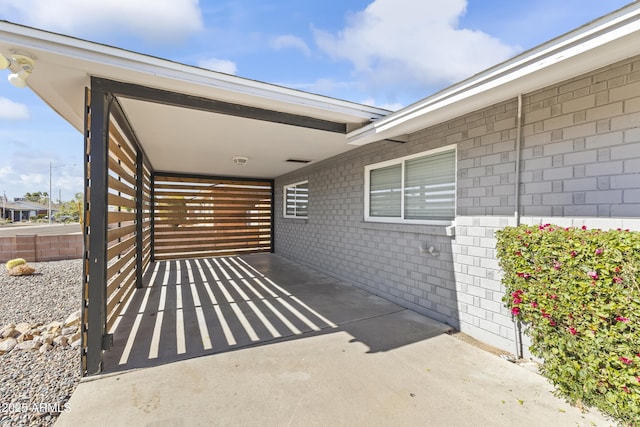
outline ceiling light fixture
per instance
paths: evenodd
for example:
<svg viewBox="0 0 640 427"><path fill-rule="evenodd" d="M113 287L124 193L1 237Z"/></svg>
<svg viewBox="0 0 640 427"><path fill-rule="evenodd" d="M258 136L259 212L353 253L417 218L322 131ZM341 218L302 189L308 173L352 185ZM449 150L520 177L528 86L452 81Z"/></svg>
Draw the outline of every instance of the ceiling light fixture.
<svg viewBox="0 0 640 427"><path fill-rule="evenodd" d="M232 159L235 164L239 166L243 166L247 163L249 159L246 157L240 156L236 156Z"/></svg>
<svg viewBox="0 0 640 427"><path fill-rule="evenodd" d="M13 72L8 76L8 80L14 87L23 88L27 86L27 80L31 74L34 68L34 59L28 56L14 53L7 57L3 55L0 55L0 69L5 69L10 68Z"/></svg>

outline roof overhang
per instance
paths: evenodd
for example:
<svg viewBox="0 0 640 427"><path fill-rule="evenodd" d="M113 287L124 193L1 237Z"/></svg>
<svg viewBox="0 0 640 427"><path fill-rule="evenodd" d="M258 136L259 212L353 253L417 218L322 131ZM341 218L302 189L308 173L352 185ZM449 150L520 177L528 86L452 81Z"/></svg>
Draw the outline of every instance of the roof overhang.
<svg viewBox="0 0 640 427"><path fill-rule="evenodd" d="M115 95L154 169L171 172L227 176L249 176L259 178L273 178L301 167L302 163L286 162L288 158L318 161L355 148L347 144L346 133L387 115L390 111L229 75L7 22L0 22L0 52L6 56L13 54L27 55L35 60L34 70L27 81L30 88L53 109L81 133L84 128L85 105L84 94L85 87L90 87L92 77L151 90L154 97ZM192 103L182 104L153 98L158 94L199 99L204 108ZM234 156L249 156L249 162L240 168L231 161Z"/></svg>
<svg viewBox="0 0 640 427"><path fill-rule="evenodd" d="M397 139L417 131L487 107L519 95L529 93L640 54L640 2L635 2L608 15L487 70L361 128L355 130L346 136L350 144L362 145L386 139Z"/></svg>

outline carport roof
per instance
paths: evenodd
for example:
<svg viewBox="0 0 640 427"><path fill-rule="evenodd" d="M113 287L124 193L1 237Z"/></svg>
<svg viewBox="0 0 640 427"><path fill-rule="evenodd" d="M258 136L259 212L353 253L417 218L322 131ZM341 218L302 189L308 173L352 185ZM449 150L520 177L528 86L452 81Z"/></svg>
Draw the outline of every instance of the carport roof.
<svg viewBox="0 0 640 427"><path fill-rule="evenodd" d="M346 132L359 128L389 114L386 110L229 75L12 23L0 21L0 52L8 57L13 54L23 54L35 59L34 70L27 83L32 90L75 128L82 132L84 128L85 100L84 87L90 87L92 77L152 89L155 96L165 94L178 94L180 99L199 100L205 108L186 108L171 103L153 102L135 97L117 97L154 170L160 171L227 176L248 176L258 178L273 178L301 167L304 163L288 162L287 159L318 161L355 148L347 143ZM234 156L249 157L248 163L241 167L232 162Z"/></svg>

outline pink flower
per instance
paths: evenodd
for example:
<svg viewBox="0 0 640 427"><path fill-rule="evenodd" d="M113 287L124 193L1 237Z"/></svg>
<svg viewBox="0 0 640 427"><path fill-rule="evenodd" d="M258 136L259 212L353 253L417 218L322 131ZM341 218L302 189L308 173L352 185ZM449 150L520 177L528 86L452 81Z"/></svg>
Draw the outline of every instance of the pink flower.
<svg viewBox="0 0 640 427"><path fill-rule="evenodd" d="M595 255L600 255L605 251L601 248L597 248L595 251Z"/></svg>
<svg viewBox="0 0 640 427"><path fill-rule="evenodd" d="M617 277L617 276L613 278L613 282L617 284L619 284L623 283L623 279L621 277Z"/></svg>
<svg viewBox="0 0 640 427"><path fill-rule="evenodd" d="M556 326L556 322L552 319L549 319L549 324L552 326Z"/></svg>
<svg viewBox="0 0 640 427"><path fill-rule="evenodd" d="M619 273L621 271L620 267L615 267L614 270L615 273Z"/></svg>
<svg viewBox="0 0 640 427"><path fill-rule="evenodd" d="M561 267L561 263L557 261L554 261L553 267L555 270L559 270Z"/></svg>
<svg viewBox="0 0 640 427"><path fill-rule="evenodd" d="M522 303L522 299L518 297L514 297L516 298L513 298L513 304L520 304Z"/></svg>
<svg viewBox="0 0 640 427"><path fill-rule="evenodd" d="M549 298L554 300L557 299L557 295L553 294L548 296L550 297Z"/></svg>
<svg viewBox="0 0 640 427"><path fill-rule="evenodd" d="M520 308L516 307L513 307L511 311L514 316L518 316L520 313Z"/></svg>
<svg viewBox="0 0 640 427"><path fill-rule="evenodd" d="M517 256L522 256L522 255L521 251L516 251L515 254Z"/></svg>
<svg viewBox="0 0 640 427"><path fill-rule="evenodd" d="M530 303L531 307L536 308L538 307L537 301L536 303L535 301Z"/></svg>
<svg viewBox="0 0 640 427"><path fill-rule="evenodd" d="M598 275L596 271L589 271L588 274L588 276L595 280L599 279L598 278Z"/></svg>
<svg viewBox="0 0 640 427"><path fill-rule="evenodd" d="M630 359L621 356L620 358L619 356L619 360L623 362L624 364L628 365L632 364L633 361Z"/></svg>
<svg viewBox="0 0 640 427"><path fill-rule="evenodd" d="M568 330L572 335L576 335L577 334L577 330L573 327L569 327Z"/></svg>
<svg viewBox="0 0 640 427"><path fill-rule="evenodd" d="M629 319L625 317L618 316L617 318L616 316L616 320L620 322L627 323L629 322Z"/></svg>
<svg viewBox="0 0 640 427"><path fill-rule="evenodd" d="M636 379L640 384L640 376L637 376Z"/></svg>
<svg viewBox="0 0 640 427"><path fill-rule="evenodd" d="M630 391L627 386L623 386L622 389L626 392L624 393L630 394Z"/></svg>
<svg viewBox="0 0 640 427"><path fill-rule="evenodd" d="M577 256L577 252L576 251L572 251L571 253L571 257L574 258Z"/></svg>
<svg viewBox="0 0 640 427"><path fill-rule="evenodd" d="M584 225L580 228L582 228L582 230L587 230L587 229L586 225Z"/></svg>

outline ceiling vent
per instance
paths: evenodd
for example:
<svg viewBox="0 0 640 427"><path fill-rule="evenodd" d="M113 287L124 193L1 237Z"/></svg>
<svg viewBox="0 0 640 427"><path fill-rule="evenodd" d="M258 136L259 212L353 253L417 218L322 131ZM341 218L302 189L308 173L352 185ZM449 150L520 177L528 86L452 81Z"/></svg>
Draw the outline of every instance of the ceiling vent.
<svg viewBox="0 0 640 427"><path fill-rule="evenodd" d="M306 164L311 162L311 160L300 159L290 158L286 160L286 162L297 163Z"/></svg>
<svg viewBox="0 0 640 427"><path fill-rule="evenodd" d="M247 163L249 159L246 157L240 156L236 156L232 159L235 164L239 166L243 166Z"/></svg>

